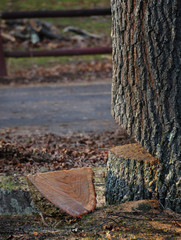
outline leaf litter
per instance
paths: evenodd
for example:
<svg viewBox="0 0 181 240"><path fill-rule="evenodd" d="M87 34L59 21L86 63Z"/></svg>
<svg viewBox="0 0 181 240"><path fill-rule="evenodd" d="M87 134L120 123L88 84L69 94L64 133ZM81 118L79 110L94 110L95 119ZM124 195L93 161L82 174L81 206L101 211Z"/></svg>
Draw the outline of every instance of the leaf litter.
<svg viewBox="0 0 181 240"><path fill-rule="evenodd" d="M70 133L66 135L44 134L46 135L18 135L10 136L7 134L1 135L0 146L0 172L4 174L11 175L16 174L21 175L25 175L29 173L43 172L50 171L84 167L89 166L93 167L106 166L108 155L108 150L115 145L120 145L130 143L134 141L133 139L129 137L126 133L121 130L116 132L92 133Z"/></svg>

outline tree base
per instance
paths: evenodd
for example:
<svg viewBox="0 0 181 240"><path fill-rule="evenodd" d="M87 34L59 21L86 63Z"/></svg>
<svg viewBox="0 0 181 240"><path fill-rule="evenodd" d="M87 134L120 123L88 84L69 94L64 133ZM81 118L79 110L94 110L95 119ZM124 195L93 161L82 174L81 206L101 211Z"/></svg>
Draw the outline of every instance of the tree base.
<svg viewBox="0 0 181 240"><path fill-rule="evenodd" d="M108 161L107 166L108 170L105 181L106 185L106 189L105 193L106 201L109 204L121 203L121 202L146 199L155 199L156 195L157 170L158 160L146 151L140 144L135 143L133 144L129 144L112 148L109 153Z"/></svg>

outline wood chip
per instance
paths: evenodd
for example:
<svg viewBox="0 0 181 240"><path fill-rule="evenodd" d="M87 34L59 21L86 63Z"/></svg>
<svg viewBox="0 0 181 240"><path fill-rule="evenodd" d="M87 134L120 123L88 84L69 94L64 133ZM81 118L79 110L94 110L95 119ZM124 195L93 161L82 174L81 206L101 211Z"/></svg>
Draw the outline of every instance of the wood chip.
<svg viewBox="0 0 181 240"><path fill-rule="evenodd" d="M96 199L94 186L93 181L93 173L92 168L88 167L80 168L68 170L48 172L44 173L38 173L35 175L28 175L27 177L43 196L57 207L63 211L74 217L79 217L89 212L94 210L96 205Z"/></svg>

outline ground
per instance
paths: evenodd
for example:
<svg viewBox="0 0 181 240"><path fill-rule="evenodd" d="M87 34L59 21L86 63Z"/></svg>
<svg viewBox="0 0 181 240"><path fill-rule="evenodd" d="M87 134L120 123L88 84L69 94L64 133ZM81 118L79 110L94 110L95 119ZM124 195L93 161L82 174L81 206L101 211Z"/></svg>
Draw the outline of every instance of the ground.
<svg viewBox="0 0 181 240"><path fill-rule="evenodd" d="M85 239L143 239L165 239L181 239L181 226L179 223L181 220L178 215L169 212L163 211L161 209L155 201L143 201L139 202L133 202L120 205L103 207L95 210L94 212L84 216L80 219L74 219L69 217L65 217L62 219L55 216L54 217L46 216L43 217L39 215L27 216L19 216L5 217L7 218L0 217L0 233L2 237L1 239L11 239L15 240L26 239L26 240L33 239ZM149 208L144 208L144 206L149 206Z"/></svg>
<svg viewBox="0 0 181 240"><path fill-rule="evenodd" d="M121 129L115 132L93 133L95 132L83 133L72 133L61 135L50 134L40 135L11 135L11 131L9 131L1 134L0 151L0 159L1 163L0 168L0 173L7 175L25 175L29 173L42 172L52 170L60 170L86 166L97 167L105 166L107 161L108 152L109 148L115 145L119 145L133 142L134 140L130 138Z"/></svg>
<svg viewBox="0 0 181 240"><path fill-rule="evenodd" d="M97 239L181 239L181 216L170 211L163 209L157 200L131 202L119 205L109 206L105 204L104 196L101 197L94 212L86 215L79 219L75 219L68 216L61 217L57 215L52 216L35 214L30 216L0 216L0 239L13 239L15 240L24 239ZM25 176L29 173L43 172L53 170L58 170L88 166L99 168L106 166L108 150L113 146L134 142L134 140L127 136L124 131L120 130L116 132L93 133L74 133L67 135L59 135L51 134L26 136L28 135L17 135L12 131L4 132L1 136L0 152L1 170L1 176L12 176L8 182L1 182L1 187L6 188L14 187L13 184L20 189L22 184L16 180L21 176Z"/></svg>

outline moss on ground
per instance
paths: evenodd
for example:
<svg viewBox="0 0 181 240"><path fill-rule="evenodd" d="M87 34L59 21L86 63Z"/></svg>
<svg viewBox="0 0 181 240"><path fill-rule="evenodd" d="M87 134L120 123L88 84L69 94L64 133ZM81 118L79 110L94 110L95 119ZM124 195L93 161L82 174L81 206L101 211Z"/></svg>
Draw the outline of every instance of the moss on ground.
<svg viewBox="0 0 181 240"><path fill-rule="evenodd" d="M0 176L0 189L9 190L28 190L28 185L26 181L26 178L21 176L22 177L14 176Z"/></svg>

